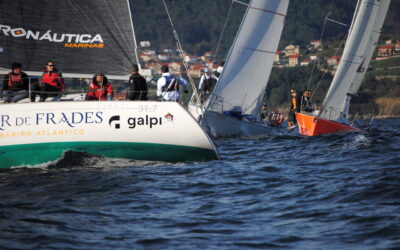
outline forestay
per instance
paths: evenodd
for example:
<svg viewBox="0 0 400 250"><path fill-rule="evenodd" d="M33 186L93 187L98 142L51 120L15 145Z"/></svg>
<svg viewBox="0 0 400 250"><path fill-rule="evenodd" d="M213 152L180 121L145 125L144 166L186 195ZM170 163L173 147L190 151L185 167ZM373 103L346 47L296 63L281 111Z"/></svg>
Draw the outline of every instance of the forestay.
<svg viewBox="0 0 400 250"><path fill-rule="evenodd" d="M39 1L23 0L16 1L0 0L0 68L9 69L11 62L22 62L24 71L34 71L39 72L49 59L56 61L58 67L65 75L72 74L92 74L100 72L111 75L128 75L132 64L137 61L134 32L131 17L130 8L128 0L101 1L97 0L43 0Z"/></svg>
<svg viewBox="0 0 400 250"><path fill-rule="evenodd" d="M274 58L278 47L283 27L288 6L288 0L252 0L250 3L235 40L220 78L214 90L208 109L220 112L240 107L244 113L257 115L260 97L265 90L272 67Z"/></svg>
<svg viewBox="0 0 400 250"><path fill-rule="evenodd" d="M348 112L351 96L358 92L376 46L381 30L390 2L390 0L361 0L358 5L353 21L340 63L329 90L323 104L323 108L320 114L321 117L326 119L340 121L345 118Z"/></svg>

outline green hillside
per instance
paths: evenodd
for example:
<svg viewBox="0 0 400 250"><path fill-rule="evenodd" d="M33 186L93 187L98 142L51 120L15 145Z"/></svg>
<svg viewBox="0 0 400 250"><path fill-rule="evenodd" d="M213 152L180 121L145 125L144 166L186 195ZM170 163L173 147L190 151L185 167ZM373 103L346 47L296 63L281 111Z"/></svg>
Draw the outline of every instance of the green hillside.
<svg viewBox="0 0 400 250"><path fill-rule="evenodd" d="M222 42L220 57L224 57L228 50L234 38L243 16L246 6L236 3L232 5L232 0L203 0L199 1L191 0L166 0L172 18L185 50L195 54L200 54L206 51L215 51L231 4L232 10ZM329 17L343 23L350 24L355 6L357 0L334 0L334 5L330 8L332 0L294 0L290 2L281 42L281 47L290 43L296 43L303 47L311 40L320 38L323 25L325 18L329 12ZM172 30L162 0L130 0L136 33L138 40L148 40L157 47L168 46L175 46ZM400 0L392 0L383 30L382 38L396 34L400 36ZM323 40L335 40L343 38L347 28L328 21L324 34ZM241 0L247 3L248 0Z"/></svg>

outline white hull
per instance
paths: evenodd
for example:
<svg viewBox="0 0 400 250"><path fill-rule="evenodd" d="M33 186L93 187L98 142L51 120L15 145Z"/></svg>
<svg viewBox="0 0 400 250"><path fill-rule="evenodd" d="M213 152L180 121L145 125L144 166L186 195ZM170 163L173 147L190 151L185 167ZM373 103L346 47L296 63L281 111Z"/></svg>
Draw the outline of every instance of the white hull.
<svg viewBox="0 0 400 250"><path fill-rule="evenodd" d="M214 111L206 110L204 113L200 123L203 128L211 135L215 137L222 137L245 136L251 136L274 135L281 134L286 132L286 129L275 127L271 127L264 123L253 122L245 120L244 119L240 120L234 117L222 114Z"/></svg>
<svg viewBox="0 0 400 250"><path fill-rule="evenodd" d="M185 151L189 149L193 151L204 152L209 155L217 155L216 149L212 141L197 123L182 106L175 102L129 102L125 101L115 102L59 102L4 104L0 105L0 155L1 161L13 161L9 158L3 159L5 153L22 146L24 150L33 151L35 146L46 145L45 148L50 150L56 148L64 150L81 148L82 150L110 157L117 157L135 159L176 161L191 160ZM111 143L115 152L112 154L102 153ZM23 164L30 164L29 159ZM98 149L93 151L92 146ZM197 159L195 154L193 160Z"/></svg>

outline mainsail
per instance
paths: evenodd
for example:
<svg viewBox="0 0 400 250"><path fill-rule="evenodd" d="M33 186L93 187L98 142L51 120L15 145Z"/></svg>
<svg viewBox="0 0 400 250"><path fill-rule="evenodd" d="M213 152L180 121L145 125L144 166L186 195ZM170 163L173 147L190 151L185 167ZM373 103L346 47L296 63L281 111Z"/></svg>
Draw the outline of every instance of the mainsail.
<svg viewBox="0 0 400 250"><path fill-rule="evenodd" d="M19 62L23 64L24 71L32 71L39 72L48 60L54 60L61 71L66 75L93 74L100 72L111 75L125 76L129 74L131 65L137 62L135 39L130 10L129 0L114 0L110 1L102 0L42 0L38 1L24 0L13 1L7 0L0 0L0 68L8 70L12 62Z"/></svg>
<svg viewBox="0 0 400 250"><path fill-rule="evenodd" d="M346 117L351 97L357 93L366 72L378 40L381 30L390 2L390 0L362 0L358 5L340 63L329 90L323 104L323 108L320 114L322 118L339 121Z"/></svg>
<svg viewBox="0 0 400 250"><path fill-rule="evenodd" d="M239 106L244 113L256 115L259 107L260 98L265 90L272 67L274 58L278 47L283 27L288 6L288 0L252 0L249 5L243 21L235 40L220 78L213 92L208 108L215 111L220 112L233 109Z"/></svg>

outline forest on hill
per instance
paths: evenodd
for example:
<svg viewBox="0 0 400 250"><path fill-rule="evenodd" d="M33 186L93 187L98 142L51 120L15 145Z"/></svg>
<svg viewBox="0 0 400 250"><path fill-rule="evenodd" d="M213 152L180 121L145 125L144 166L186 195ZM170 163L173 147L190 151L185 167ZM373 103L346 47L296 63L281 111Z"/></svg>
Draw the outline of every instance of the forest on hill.
<svg viewBox="0 0 400 250"><path fill-rule="evenodd" d="M207 51L215 51L226 20L227 24L223 34L217 58L219 60L225 58L235 36L247 6L228 0L203 0L199 1L189 0L165 0L175 27L180 38L184 49L190 53L199 55ZM298 44L304 49L310 41L321 38L327 49L322 52L326 58L332 49L344 39L348 28L332 22L327 22L322 38L321 33L326 17L350 25L357 0L292 0L290 3L280 45L280 49L289 44ZM359 92L359 97L352 100L351 113L389 115L400 115L400 80L385 78L384 75L393 75L393 70L389 68L393 63L398 64L400 59L396 59L383 66L385 70L368 72ZM313 102L320 105L332 80L333 76L316 69L311 76L312 66L307 67L274 68L269 81L266 101L271 108L287 109L289 96L288 92L290 88L294 87L300 90L311 89L313 93ZM171 26L162 0L130 0L137 39L142 40L148 40L156 47L175 47L175 41ZM392 0L383 28L383 32L380 37L381 41L388 39L395 39L400 40L400 0ZM229 20L226 18L230 10ZM249 2L249 0L242 0L242 2Z"/></svg>
<svg viewBox="0 0 400 250"><path fill-rule="evenodd" d="M165 0L175 27L185 50L194 54L201 54L207 51L215 51L226 20L227 24L220 47L219 59L224 58L232 43L244 14L246 6L230 0L203 0L199 1L191 0ZM280 48L293 42L303 47L312 40L320 38L323 25L326 16L345 24L350 24L357 0L292 0L290 2L281 41ZM130 0L137 40L148 40L157 47L170 46L175 47L174 35L162 0ZM383 30L382 38L400 35L400 0L392 0ZM342 39L347 30L346 27L328 21L322 40L333 40ZM229 19L226 18L231 8ZM249 0L242 0L242 2L249 2Z"/></svg>

